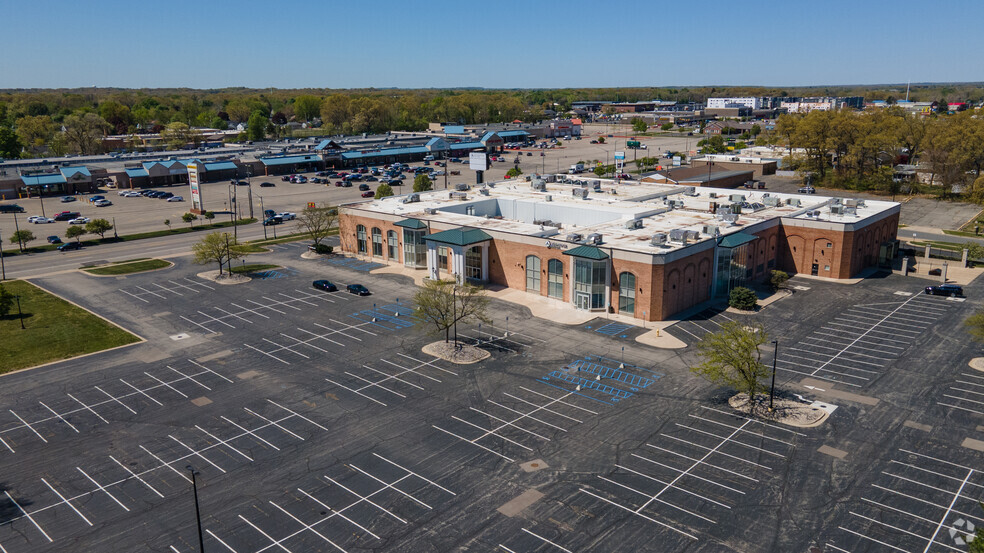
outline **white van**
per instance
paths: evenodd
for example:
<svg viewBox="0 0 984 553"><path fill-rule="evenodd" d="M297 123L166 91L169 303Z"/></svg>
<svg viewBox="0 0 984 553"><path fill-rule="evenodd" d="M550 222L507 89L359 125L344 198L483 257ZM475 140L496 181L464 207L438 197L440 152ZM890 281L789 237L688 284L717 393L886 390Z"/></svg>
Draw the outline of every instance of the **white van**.
<svg viewBox="0 0 984 553"><path fill-rule="evenodd" d="M423 161L433 161L435 160L435 156L431 155L428 155L423 158Z"/></svg>

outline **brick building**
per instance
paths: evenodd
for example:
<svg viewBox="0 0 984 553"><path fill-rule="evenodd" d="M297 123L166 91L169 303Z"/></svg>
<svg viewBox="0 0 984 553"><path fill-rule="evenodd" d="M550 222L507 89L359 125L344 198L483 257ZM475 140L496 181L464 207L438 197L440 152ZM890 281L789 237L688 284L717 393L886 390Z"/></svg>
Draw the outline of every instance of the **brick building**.
<svg viewBox="0 0 984 553"><path fill-rule="evenodd" d="M342 251L426 271L428 278L452 278L505 286L569 303L580 310L620 312L644 320L663 320L713 297L726 295L735 287L766 279L772 269L838 279L856 277L862 270L885 262L896 254L899 203L660 184L617 184L611 181L593 181L593 188L548 183L536 178L496 183L470 192L431 192L352 203L340 207L340 237Z"/></svg>

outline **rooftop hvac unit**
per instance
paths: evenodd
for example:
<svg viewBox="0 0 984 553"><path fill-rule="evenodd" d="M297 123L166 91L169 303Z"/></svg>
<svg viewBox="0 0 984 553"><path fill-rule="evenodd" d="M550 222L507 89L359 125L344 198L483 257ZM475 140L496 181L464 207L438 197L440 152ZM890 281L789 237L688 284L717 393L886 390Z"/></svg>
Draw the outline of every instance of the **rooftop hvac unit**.
<svg viewBox="0 0 984 553"><path fill-rule="evenodd" d="M633 219L625 222L625 228L630 230L643 228L643 221L640 219Z"/></svg>
<svg viewBox="0 0 984 553"><path fill-rule="evenodd" d="M732 224L736 223L738 219L738 215L734 213L726 213L723 217L723 221L727 223Z"/></svg>
<svg viewBox="0 0 984 553"><path fill-rule="evenodd" d="M596 181L595 180L592 187L595 192L601 192L602 188L600 182Z"/></svg>
<svg viewBox="0 0 984 553"><path fill-rule="evenodd" d="M697 196L696 188L693 186L687 186L684 191L684 195L691 196Z"/></svg>
<svg viewBox="0 0 984 553"><path fill-rule="evenodd" d="M857 199L844 199L842 203L843 203L844 206L849 207L856 207L857 205Z"/></svg>
<svg viewBox="0 0 984 553"><path fill-rule="evenodd" d="M854 206L844 206L843 210L843 214L847 216L856 216L857 214L857 208Z"/></svg>
<svg viewBox="0 0 984 553"><path fill-rule="evenodd" d="M599 245L603 243L603 238L601 234L596 233L588 234L587 241L589 244Z"/></svg>
<svg viewBox="0 0 984 553"><path fill-rule="evenodd" d="M536 191L546 191L546 182L541 179L533 179L531 182L531 188Z"/></svg>
<svg viewBox="0 0 984 553"><path fill-rule="evenodd" d="M740 194L733 194L729 195L729 201L733 203L740 203L745 201L745 196Z"/></svg>
<svg viewBox="0 0 984 553"><path fill-rule="evenodd" d="M466 200L467 198L467 193L465 192L461 192L455 191L449 193L449 198L453 200Z"/></svg>
<svg viewBox="0 0 984 553"><path fill-rule="evenodd" d="M787 204L794 207L800 207L801 205L801 200L797 198L792 198L788 200L787 199Z"/></svg>
<svg viewBox="0 0 984 553"><path fill-rule="evenodd" d="M835 204L830 206L830 210L832 215L842 215L843 213L843 206L839 204Z"/></svg>
<svg viewBox="0 0 984 553"><path fill-rule="evenodd" d="M591 183L592 186L596 188L600 187L601 185L601 184L600 180L592 180Z"/></svg>
<svg viewBox="0 0 984 553"><path fill-rule="evenodd" d="M425 214L433 215L437 213L437 209L435 208L425 208L424 213L425 211Z"/></svg>
<svg viewBox="0 0 984 553"><path fill-rule="evenodd" d="M479 189L479 191L480 195L487 196L491 195L490 194L489 190L486 188L481 188L483 189Z"/></svg>
<svg viewBox="0 0 984 553"><path fill-rule="evenodd" d="M716 212L715 212L717 216L722 216L726 214L732 214L733 212L730 206L719 206L721 207L717 207Z"/></svg>
<svg viewBox="0 0 984 553"><path fill-rule="evenodd" d="M415 203L420 201L420 198L418 193L413 193L403 198L402 203L406 204L407 203Z"/></svg>
<svg viewBox="0 0 984 553"><path fill-rule="evenodd" d="M698 231L692 230L686 230L685 232L688 241L698 241L700 238L700 234Z"/></svg>
<svg viewBox="0 0 984 553"><path fill-rule="evenodd" d="M661 246L667 244L668 236L664 233L658 233L651 236L650 243L651 246Z"/></svg>
<svg viewBox="0 0 984 553"><path fill-rule="evenodd" d="M766 208L764 204L756 202L746 203L742 204L742 209L749 209L754 212L760 211Z"/></svg>
<svg viewBox="0 0 984 553"><path fill-rule="evenodd" d="M571 190L574 197L578 197L582 199L587 199L590 191L586 188L575 188Z"/></svg>
<svg viewBox="0 0 984 553"><path fill-rule="evenodd" d="M572 233L567 235L567 241L572 242L578 242L578 243L583 241L583 236L579 233Z"/></svg>
<svg viewBox="0 0 984 553"><path fill-rule="evenodd" d="M549 195L549 194L545 196L545 201L548 202L552 202L552 195Z"/></svg>
<svg viewBox="0 0 984 553"><path fill-rule="evenodd" d="M719 195L715 192L710 192L709 195L710 198L717 198L718 196Z"/></svg>
<svg viewBox="0 0 984 553"><path fill-rule="evenodd" d="M679 242L686 243L687 239L687 231L684 229L672 229L669 234L669 239L674 242Z"/></svg>
<svg viewBox="0 0 984 553"><path fill-rule="evenodd" d="M764 197L763 200L764 205L770 207L776 207L781 205L780 199L776 197Z"/></svg>
<svg viewBox="0 0 984 553"><path fill-rule="evenodd" d="M841 198L832 198L831 203L831 205L841 205L843 201L842 200Z"/></svg>
<svg viewBox="0 0 984 553"><path fill-rule="evenodd" d="M701 233L709 235L713 237L716 237L720 235L720 230L717 226L711 225L703 225Z"/></svg>

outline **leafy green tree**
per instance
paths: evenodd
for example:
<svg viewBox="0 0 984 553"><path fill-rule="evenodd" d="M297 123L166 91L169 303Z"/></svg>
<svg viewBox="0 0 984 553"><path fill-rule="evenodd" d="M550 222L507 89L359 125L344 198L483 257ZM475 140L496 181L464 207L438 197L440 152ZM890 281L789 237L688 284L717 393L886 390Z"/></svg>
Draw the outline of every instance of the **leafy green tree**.
<svg viewBox="0 0 984 553"><path fill-rule="evenodd" d="M256 111L250 115L247 124L247 134L248 140L255 141L262 141L265 137L266 128L269 122L267 118L263 116L260 112Z"/></svg>
<svg viewBox="0 0 984 553"><path fill-rule="evenodd" d="M167 227L170 232L171 230L171 223L170 219L165 219L164 222L165 226Z"/></svg>
<svg viewBox="0 0 984 553"><path fill-rule="evenodd" d="M0 127L0 158L11 158L15 159L20 157L23 146L17 134L11 129L7 127Z"/></svg>
<svg viewBox="0 0 984 553"><path fill-rule="evenodd" d="M968 259L973 260L984 259L984 246L977 242L965 242L965 247L968 251Z"/></svg>
<svg viewBox="0 0 984 553"><path fill-rule="evenodd" d="M294 114L299 121L309 121L320 115L322 102L320 97L309 95L303 95L296 98L294 104Z"/></svg>
<svg viewBox="0 0 984 553"><path fill-rule="evenodd" d="M10 244L18 244L22 252L24 244L28 243L36 239L36 237L30 230L22 229L14 232L9 239Z"/></svg>
<svg viewBox="0 0 984 553"><path fill-rule="evenodd" d="M713 383L726 386L740 392L748 394L753 399L759 391L766 389L762 382L770 373L770 368L761 362L762 352L760 347L768 341L768 336L762 325L746 326L734 320L723 324L720 331L707 335L697 346L700 363L690 369L691 371Z"/></svg>
<svg viewBox="0 0 984 553"><path fill-rule="evenodd" d="M95 219L85 224L85 229L87 233L98 234L100 238L104 238L105 233L112 230L113 226L107 219Z"/></svg>
<svg viewBox="0 0 984 553"><path fill-rule="evenodd" d="M206 211L202 216L205 220L211 222L215 217L215 213L211 211Z"/></svg>
<svg viewBox="0 0 984 553"><path fill-rule="evenodd" d="M386 183L383 183L378 186L373 199L379 199L395 195L394 192L390 185Z"/></svg>
<svg viewBox="0 0 984 553"><path fill-rule="evenodd" d="M85 155L98 153L100 145L100 140L110 128L109 123L97 114L89 112L81 115L67 115L62 123L65 129L63 134L68 144L73 147L78 153Z"/></svg>
<svg viewBox="0 0 984 553"><path fill-rule="evenodd" d="M757 297L751 289L739 286L732 289L729 296L729 306L741 310L754 310L757 305Z"/></svg>
<svg viewBox="0 0 984 553"><path fill-rule="evenodd" d="M26 116L17 120L16 125L16 131L18 136L25 147L34 153L40 153L53 137L55 130L51 117L47 115L39 116Z"/></svg>
<svg viewBox="0 0 984 553"><path fill-rule="evenodd" d="M674 125L671 123L663 123L660 128L664 131L668 131L672 129Z"/></svg>
<svg viewBox="0 0 984 553"><path fill-rule="evenodd" d="M247 255L238 244L235 238L227 232L213 232L208 234L200 241L192 245L195 256L194 263L203 265L213 262L218 262L220 277L223 273L223 265Z"/></svg>
<svg viewBox="0 0 984 553"><path fill-rule="evenodd" d="M182 220L186 223L188 223L192 228L193 226L193 222L198 219L198 216L195 214L189 212L182 215Z"/></svg>
<svg viewBox="0 0 984 553"><path fill-rule="evenodd" d="M6 290L2 283L0 286L0 318L5 317L9 314L14 303L14 294L13 294Z"/></svg>
<svg viewBox="0 0 984 553"><path fill-rule="evenodd" d="M514 168L510 168L506 173L506 176L513 178L517 177L523 173L521 169L517 167L512 167Z"/></svg>
<svg viewBox="0 0 984 553"><path fill-rule="evenodd" d="M602 136L597 138L597 140L599 144L604 144L605 142L606 141L604 136Z"/></svg>
<svg viewBox="0 0 984 553"><path fill-rule="evenodd" d="M81 237L87 234L87 230L83 226L75 225L71 225L67 227L65 233L65 237L70 240L74 239L78 242L80 242Z"/></svg>
<svg viewBox="0 0 984 553"><path fill-rule="evenodd" d="M638 133L641 133L646 131L648 127L647 123L643 119L639 118L633 118L631 122L633 130Z"/></svg>
<svg viewBox="0 0 984 553"><path fill-rule="evenodd" d="M433 190L432 181L428 175L421 173L415 177L413 187L413 192L423 192Z"/></svg>
<svg viewBox="0 0 984 553"><path fill-rule="evenodd" d="M770 285L775 293L776 292L786 287L786 284L790 277L789 274L784 271L778 270L772 270L770 276Z"/></svg>
<svg viewBox="0 0 984 553"><path fill-rule="evenodd" d="M458 322L465 323L479 321L487 323L491 322L486 313L490 300L483 289L469 283L458 284L453 280L424 280L424 286L415 293L412 301L415 313L424 321L434 326L436 334L444 333L446 343L450 341L450 329Z"/></svg>
<svg viewBox="0 0 984 553"><path fill-rule="evenodd" d="M322 241L330 234L336 223L337 219L338 210L327 203L323 203L319 206L313 207L307 207L298 214L297 219L299 226L305 230L311 238L316 248L320 246Z"/></svg>

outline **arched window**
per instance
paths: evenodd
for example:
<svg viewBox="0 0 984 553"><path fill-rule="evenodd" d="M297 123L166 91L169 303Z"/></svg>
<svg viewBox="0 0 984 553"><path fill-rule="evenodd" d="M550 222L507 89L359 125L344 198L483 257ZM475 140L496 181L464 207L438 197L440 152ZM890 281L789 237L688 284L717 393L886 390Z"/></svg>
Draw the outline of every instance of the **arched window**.
<svg viewBox="0 0 984 553"><path fill-rule="evenodd" d="M374 227L371 232L372 236L372 255L378 257L382 257L383 255L382 231L378 228Z"/></svg>
<svg viewBox="0 0 984 553"><path fill-rule="evenodd" d="M548 296L551 297L561 299L563 298L563 264L560 260L554 259L548 260Z"/></svg>
<svg viewBox="0 0 984 553"><path fill-rule="evenodd" d="M539 257L532 255L526 256L526 290L540 295L541 284L540 275L541 265Z"/></svg>
<svg viewBox="0 0 984 553"><path fill-rule="evenodd" d="M367 238L366 227L362 225L357 225L357 253L367 253Z"/></svg>
<svg viewBox="0 0 984 553"><path fill-rule="evenodd" d="M634 314L635 308L635 278L634 274L627 272L622 272L619 276L619 311L625 313Z"/></svg>
<svg viewBox="0 0 984 553"><path fill-rule="evenodd" d="M399 245L398 242L398 236L396 232L391 230L392 231L387 231L387 241L388 251L387 255L390 260L398 260Z"/></svg>

